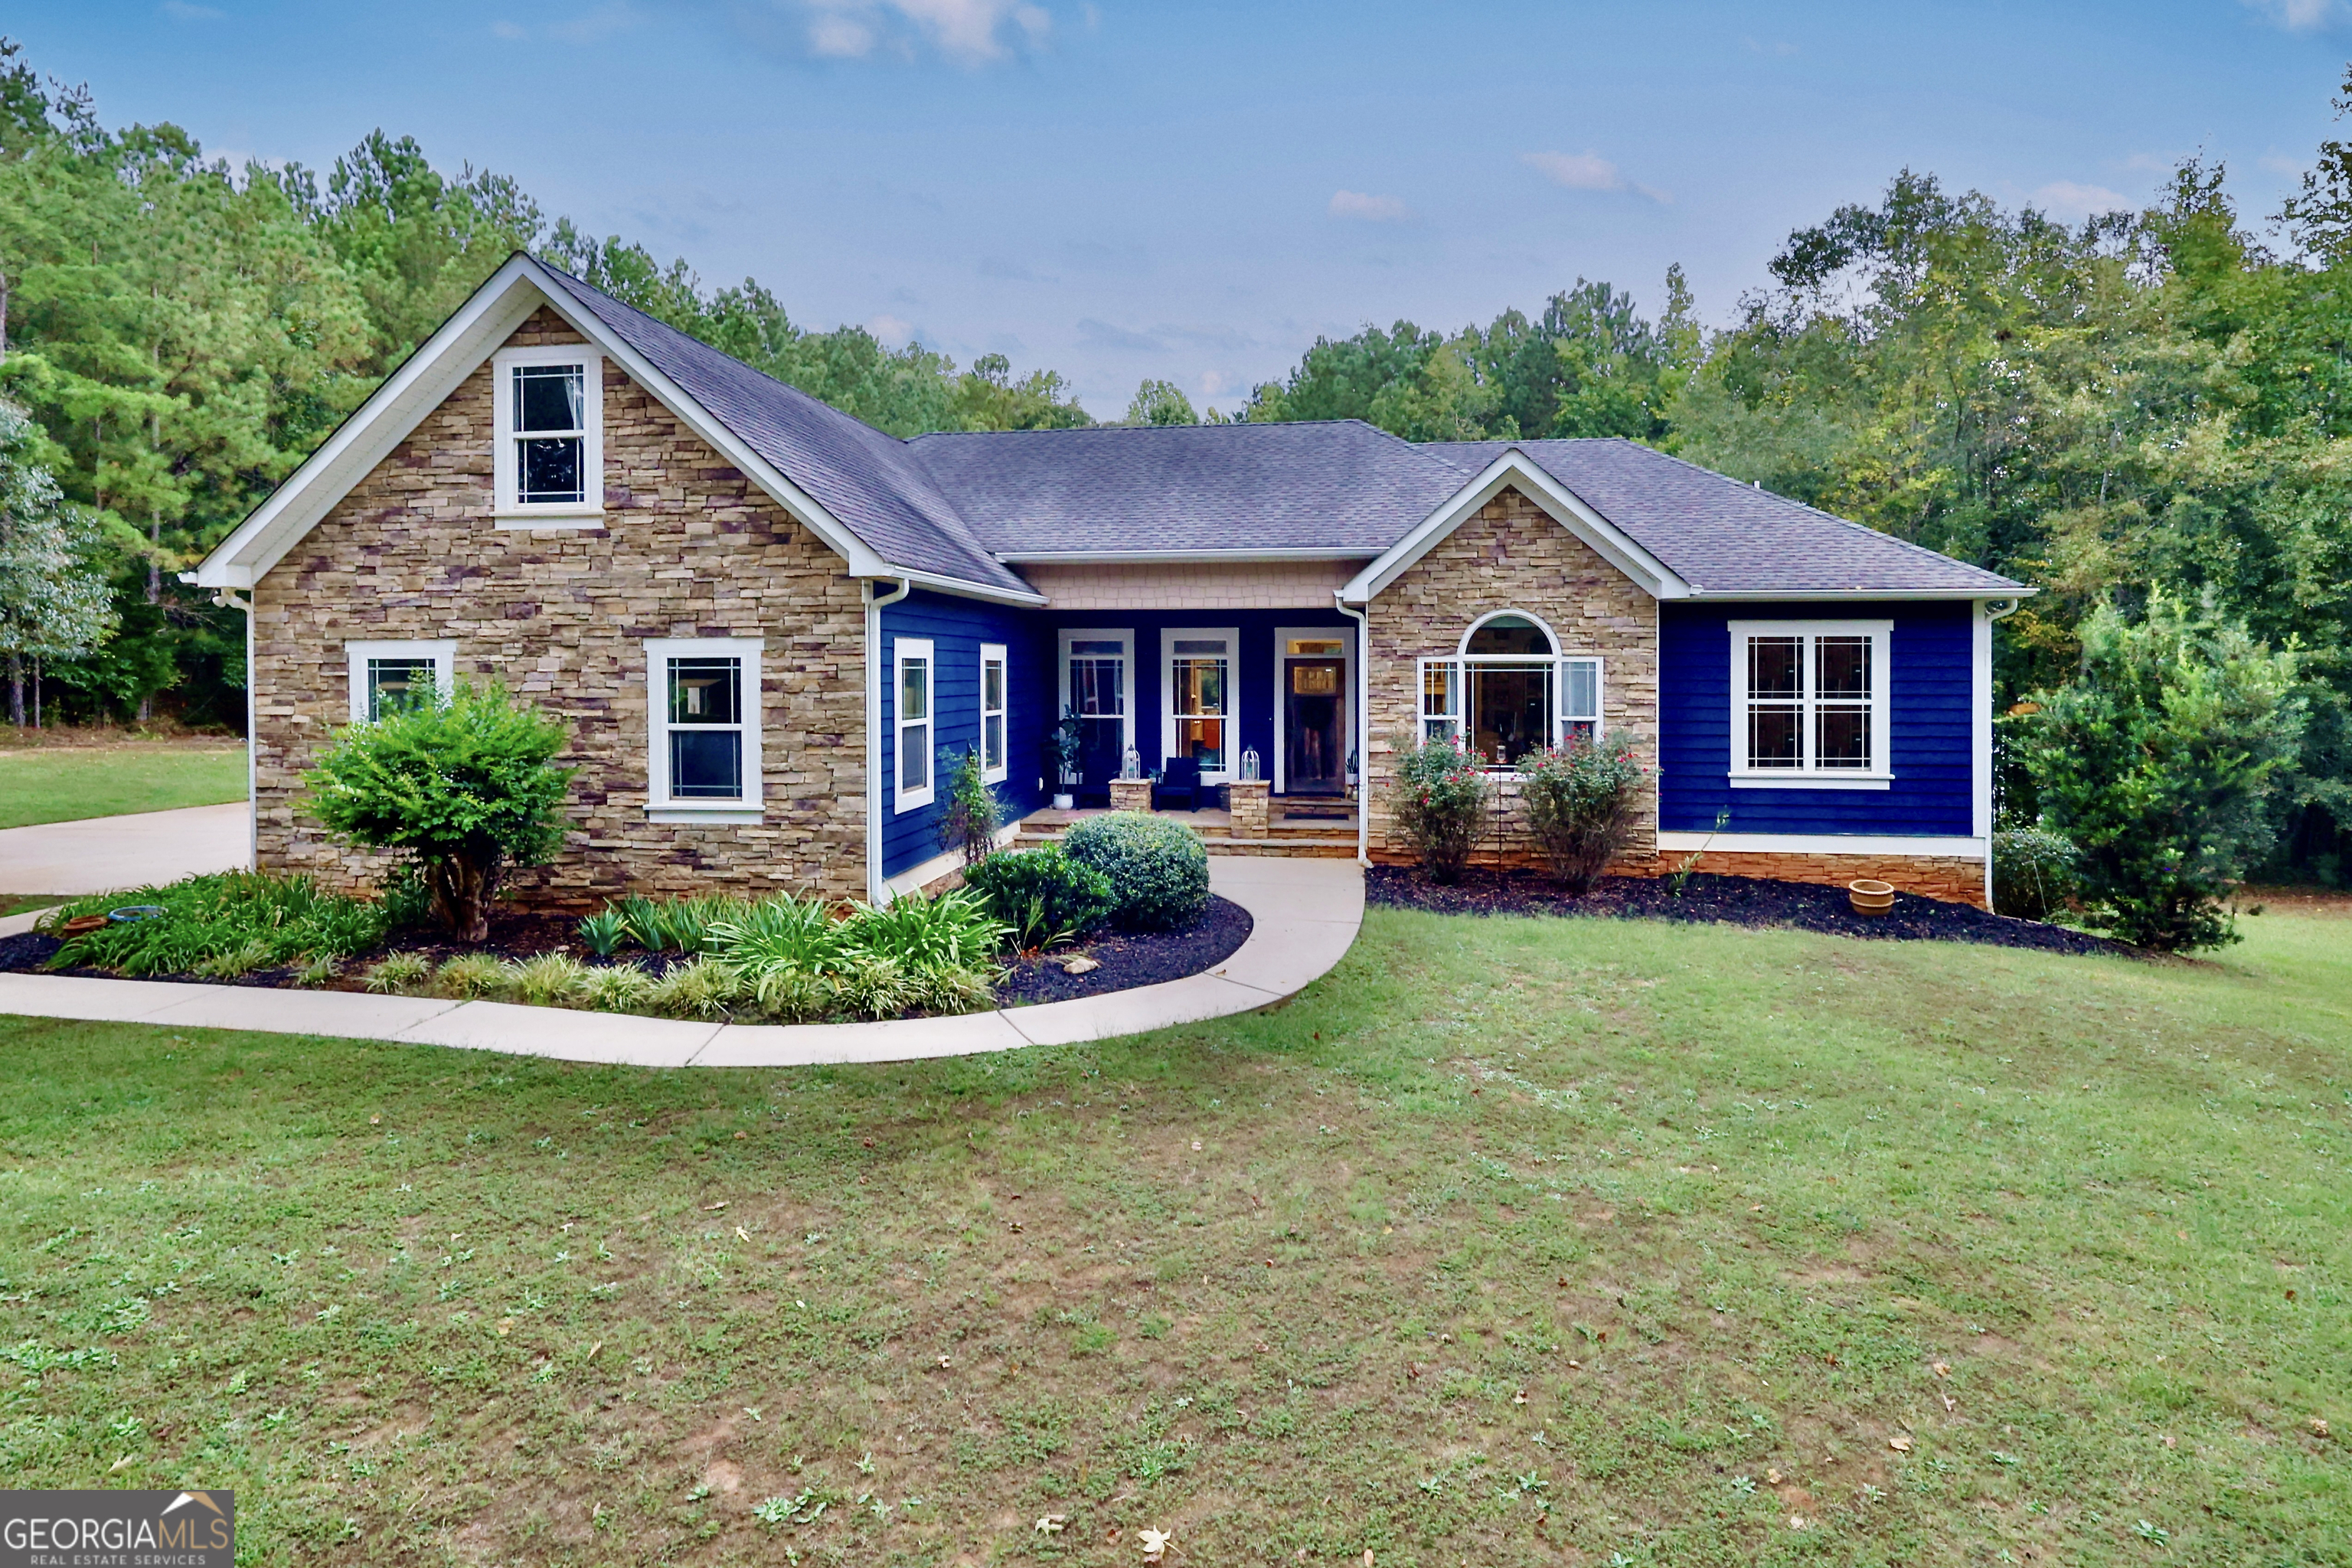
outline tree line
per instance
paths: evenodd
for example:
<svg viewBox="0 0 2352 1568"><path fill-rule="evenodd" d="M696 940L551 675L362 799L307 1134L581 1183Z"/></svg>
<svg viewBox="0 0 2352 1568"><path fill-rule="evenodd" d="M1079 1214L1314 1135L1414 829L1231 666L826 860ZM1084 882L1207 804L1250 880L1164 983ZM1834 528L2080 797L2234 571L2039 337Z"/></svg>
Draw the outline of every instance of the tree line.
<svg viewBox="0 0 2352 1568"><path fill-rule="evenodd" d="M1403 321L1313 343L1288 374L1255 388L1234 419L1365 419L1410 440L1623 436L2032 584L2042 591L2004 625L1996 684L2004 710L2086 668L2085 625L2102 612L2137 623L2161 597L2225 636L2292 655L2296 731L2272 795L2284 868L2339 879L2352 789L2352 148L2334 140L2277 214L2242 214L2219 163L2186 162L2148 207L2070 224L1906 170L1879 196L1792 233L1727 326L1706 331L1678 268L1654 319L1611 284L1580 279L1541 306L1446 332ZM322 178L301 167L228 169L173 126L103 130L87 93L46 79L0 41L0 392L30 417L0 426L0 489L14 468L53 476L61 522L18 554L83 559L106 578L104 599L44 612L81 635L41 645L0 534L0 653L36 663L65 714L127 717L164 705L191 720L240 721L241 626L179 589L172 574L214 543L513 249L522 248L893 434L1091 424L1063 377L986 355L967 368L919 343L891 350L860 327L807 330L759 282L707 289L686 264L552 221L511 180L467 166L445 175L412 140L373 133ZM1156 379L1140 386L1126 419L1161 424L1223 418ZM2004 766L2005 807L2028 819L2039 810L2030 770Z"/></svg>

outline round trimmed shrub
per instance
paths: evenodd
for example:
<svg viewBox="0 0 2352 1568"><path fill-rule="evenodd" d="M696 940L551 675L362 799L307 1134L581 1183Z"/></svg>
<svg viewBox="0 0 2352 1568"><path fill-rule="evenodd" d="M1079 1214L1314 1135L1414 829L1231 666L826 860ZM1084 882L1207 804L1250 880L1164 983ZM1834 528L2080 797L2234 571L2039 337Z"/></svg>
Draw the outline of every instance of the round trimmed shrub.
<svg viewBox="0 0 2352 1568"><path fill-rule="evenodd" d="M2043 921L2078 895L2082 856L2075 844L2063 836L2036 826L1996 830L1992 839L1993 905L1997 913Z"/></svg>
<svg viewBox="0 0 2352 1568"><path fill-rule="evenodd" d="M1205 847L1196 835L1176 822L1136 812L1116 812L1082 820L1069 829L1063 842L1067 858L1103 874L1118 900L1115 922L1132 931L1175 931L1194 923L1205 910L1209 897L1209 872Z"/></svg>

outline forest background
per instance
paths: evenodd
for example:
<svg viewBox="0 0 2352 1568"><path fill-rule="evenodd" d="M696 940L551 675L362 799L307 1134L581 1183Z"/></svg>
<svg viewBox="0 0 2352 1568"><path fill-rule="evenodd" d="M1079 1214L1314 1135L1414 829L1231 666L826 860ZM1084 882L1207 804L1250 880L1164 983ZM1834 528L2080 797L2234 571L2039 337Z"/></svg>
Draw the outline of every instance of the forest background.
<svg viewBox="0 0 2352 1568"><path fill-rule="evenodd" d="M1791 235L1727 326L1708 331L1677 268L1655 320L1610 284L1579 279L1540 307L1447 332L1403 321L1315 345L1229 417L1246 420L1362 418L1408 439L1624 436L2040 587L1997 639L1996 705L2003 710L2075 668L2084 618L2103 603L2134 616L2159 591L2196 602L2274 647L2297 647L2308 711L2269 875L2342 883L2352 870L2352 148L2331 140L2280 213L2241 215L2219 164L2186 162L2147 208L2066 224L1901 171L1875 204L1849 205ZM13 557L0 527L0 574L22 577L5 679L48 722L153 719L242 728L243 626L175 578L223 536L512 251L522 248L893 434L1091 424L1061 376L985 355L966 368L919 342L891 350L860 326L807 330L758 281L709 289L686 263L550 218L513 180L467 165L443 174L412 139L373 132L327 172L211 160L176 126L104 127L89 93L47 76L0 39L0 395L30 416L0 422L0 487L35 510L52 480L61 528ZM1168 382L1145 381L1123 417L1133 422L1215 421ZM82 626L87 651L42 652L40 616ZM2031 818L2031 785L2002 769L2006 812Z"/></svg>

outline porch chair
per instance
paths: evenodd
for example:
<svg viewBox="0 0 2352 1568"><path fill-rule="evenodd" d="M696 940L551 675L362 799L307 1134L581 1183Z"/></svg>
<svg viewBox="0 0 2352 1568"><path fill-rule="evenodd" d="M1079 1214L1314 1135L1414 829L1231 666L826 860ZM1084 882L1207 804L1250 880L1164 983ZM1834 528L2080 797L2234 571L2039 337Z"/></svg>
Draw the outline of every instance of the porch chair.
<svg viewBox="0 0 2352 1568"><path fill-rule="evenodd" d="M1155 810L1171 808L1174 802L1181 800L1183 809L1197 810L1215 795L1214 788L1202 784L1201 766L1196 758L1181 757L1167 759L1160 777L1152 789L1152 804Z"/></svg>

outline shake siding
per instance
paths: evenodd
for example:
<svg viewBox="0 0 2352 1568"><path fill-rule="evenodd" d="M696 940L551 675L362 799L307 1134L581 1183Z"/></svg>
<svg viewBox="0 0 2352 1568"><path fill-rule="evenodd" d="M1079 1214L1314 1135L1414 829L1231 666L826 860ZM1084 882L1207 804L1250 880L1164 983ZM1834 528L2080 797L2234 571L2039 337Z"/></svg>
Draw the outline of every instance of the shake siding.
<svg viewBox="0 0 2352 1568"><path fill-rule="evenodd" d="M967 748L977 749L980 739L980 647L985 643L1003 643L1007 650L1006 780L995 787L1003 818L1009 823L1040 807L1052 792L1044 756L1045 735L1056 713L1053 641L1033 613L919 590L881 611L883 699L881 815L884 874L892 877L943 853L937 833L956 767ZM900 813L894 805L898 774L896 641L900 637L933 641L935 786L932 805Z"/></svg>
<svg viewBox="0 0 2352 1568"><path fill-rule="evenodd" d="M1661 829L1706 833L1727 808L1725 832L1871 836L1967 836L1972 832L1972 605L1963 603L1676 605L1662 605L1662 748ZM1890 619L1892 788L1883 791L1821 789L1732 789L1727 777L1732 745L1730 620Z"/></svg>

